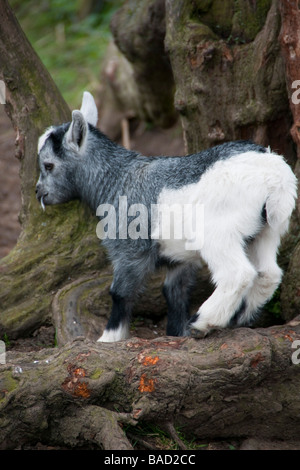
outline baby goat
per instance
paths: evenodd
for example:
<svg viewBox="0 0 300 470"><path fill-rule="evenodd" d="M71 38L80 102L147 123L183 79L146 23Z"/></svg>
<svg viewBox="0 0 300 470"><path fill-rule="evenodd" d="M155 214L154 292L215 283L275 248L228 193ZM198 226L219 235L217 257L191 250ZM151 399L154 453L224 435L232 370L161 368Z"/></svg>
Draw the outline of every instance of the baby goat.
<svg viewBox="0 0 300 470"><path fill-rule="evenodd" d="M287 231L296 196L296 179L291 169L282 157L257 144L246 141L229 142L192 155L179 157L146 157L115 144L95 128L97 121L97 109L92 95L85 91L81 109L72 112L72 122L49 128L40 138L38 145L40 176L36 186L37 197L42 206L61 203L77 198L87 203L93 212L105 220L111 207L116 211L112 220L114 237L108 229L108 222L98 229L113 264L114 276L110 291L113 303L110 319L99 341L110 342L128 338L132 307L150 272L163 265L169 268L163 290L168 306L167 334L172 336L189 335L192 328L205 332L214 327L251 324L259 310L271 297L281 280L282 273L275 259L281 236ZM207 264L216 287L213 293L200 307L197 313L189 319L189 293L194 281L196 270L203 262ZM197 224L193 210L175 213L166 221L167 208L174 205L178 207L200 208L201 224ZM190 227L176 237L172 232L179 220L179 227L184 224ZM129 225L136 220L134 233L129 237ZM159 208L158 215L151 217L152 207ZM130 206L130 216L124 218L124 210ZM170 236L161 236L166 227Z"/></svg>

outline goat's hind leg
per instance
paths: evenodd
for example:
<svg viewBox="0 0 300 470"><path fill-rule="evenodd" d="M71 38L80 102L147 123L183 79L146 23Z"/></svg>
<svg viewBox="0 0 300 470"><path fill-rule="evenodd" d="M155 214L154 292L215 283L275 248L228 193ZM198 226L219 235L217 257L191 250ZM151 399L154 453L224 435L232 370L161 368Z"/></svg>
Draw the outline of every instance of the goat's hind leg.
<svg viewBox="0 0 300 470"><path fill-rule="evenodd" d="M192 265L181 264L169 270L168 271L163 289L163 293L167 302L168 310L167 335L172 336L185 336L189 334L189 329L187 328L187 324L189 316L189 303L191 290L195 282L196 272L196 268Z"/></svg>
<svg viewBox="0 0 300 470"><path fill-rule="evenodd" d="M225 236L221 241L220 246L213 245L210 250L204 248L203 253L203 257L207 263L212 275L216 288L213 293L201 306L196 314L192 316L189 322L190 328L205 332L215 328L223 328L229 326L231 320L240 309L249 290L250 290L257 275L257 271L248 259L244 250L242 240L229 238L227 244Z"/></svg>
<svg viewBox="0 0 300 470"><path fill-rule="evenodd" d="M236 318L236 323L238 326L252 324L260 310L268 300L270 300L273 294L280 283L282 275L282 270L278 265L276 260L278 247L280 242L280 235L267 224L260 233L248 247L248 256L250 261L255 267L258 273L252 287L249 291L245 299L244 308Z"/></svg>

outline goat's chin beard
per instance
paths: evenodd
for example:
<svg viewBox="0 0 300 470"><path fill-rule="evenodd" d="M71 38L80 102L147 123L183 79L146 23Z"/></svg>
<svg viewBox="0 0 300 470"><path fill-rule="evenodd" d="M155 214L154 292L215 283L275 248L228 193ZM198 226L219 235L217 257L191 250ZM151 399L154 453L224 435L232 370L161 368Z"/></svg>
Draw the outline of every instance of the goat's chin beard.
<svg viewBox="0 0 300 470"><path fill-rule="evenodd" d="M64 199L63 198L59 199L56 196L52 197L50 195L46 194L39 198L39 202L43 211L45 211L46 207L46 206L50 206L62 204L69 202L71 199L68 198Z"/></svg>
<svg viewBox="0 0 300 470"><path fill-rule="evenodd" d="M48 195L43 195L40 199L39 201L42 209L43 209L44 212L46 208L46 206L51 205L53 205L57 203L50 200L52 199L49 199Z"/></svg>
<svg viewBox="0 0 300 470"><path fill-rule="evenodd" d="M44 196L41 196L40 202L41 206L41 207L43 210L44 211L45 211L45 207L44 200L43 201Z"/></svg>

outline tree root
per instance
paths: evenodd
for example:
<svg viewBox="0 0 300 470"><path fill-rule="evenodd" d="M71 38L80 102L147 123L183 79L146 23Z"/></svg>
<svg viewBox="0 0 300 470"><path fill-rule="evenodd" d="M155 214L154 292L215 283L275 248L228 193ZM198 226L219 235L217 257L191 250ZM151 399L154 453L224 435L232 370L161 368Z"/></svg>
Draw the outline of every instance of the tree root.
<svg viewBox="0 0 300 470"><path fill-rule="evenodd" d="M178 435L172 422L168 422L165 424L165 428L171 437L176 443L179 447L179 449L183 450L187 450L187 447L183 442Z"/></svg>
<svg viewBox="0 0 300 470"><path fill-rule="evenodd" d="M60 435L61 439L69 446L73 448L78 448L87 443L91 446L105 450L132 450L133 448L122 429L119 414L101 407L94 405L90 405L79 410L76 410L76 415L65 417L57 422L57 431Z"/></svg>

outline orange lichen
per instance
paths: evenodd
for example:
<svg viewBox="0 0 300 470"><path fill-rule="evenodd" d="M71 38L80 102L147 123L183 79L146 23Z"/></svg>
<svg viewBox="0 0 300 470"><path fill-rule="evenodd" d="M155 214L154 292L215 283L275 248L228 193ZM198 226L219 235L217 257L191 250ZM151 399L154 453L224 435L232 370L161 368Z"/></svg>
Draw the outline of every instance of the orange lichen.
<svg viewBox="0 0 300 470"><path fill-rule="evenodd" d="M284 337L284 338L290 340L288 341L293 342L294 341L292 337L288 334L287 333Z"/></svg>
<svg viewBox="0 0 300 470"><path fill-rule="evenodd" d="M145 366L154 365L159 361L159 357L157 356L154 357L154 358L150 356L146 356L144 359L143 364Z"/></svg>
<svg viewBox="0 0 300 470"><path fill-rule="evenodd" d="M78 368L73 371L73 375L76 377L85 377L86 375L85 370L82 368Z"/></svg>
<svg viewBox="0 0 300 470"><path fill-rule="evenodd" d="M86 371L82 368L75 368L77 367L69 363L68 368L69 375L62 384L62 388L68 393L69 393L75 397L85 398L89 398L91 394L88 387L88 383L80 380L86 376Z"/></svg>
<svg viewBox="0 0 300 470"><path fill-rule="evenodd" d="M142 374L141 378L140 379L140 384L138 388L141 393L148 392L152 393L155 389L155 379L150 379L146 377L146 374Z"/></svg>
<svg viewBox="0 0 300 470"><path fill-rule="evenodd" d="M256 368L257 366L260 362L264 361L264 357L263 356L260 352L255 355L255 356L251 361L251 368Z"/></svg>
<svg viewBox="0 0 300 470"><path fill-rule="evenodd" d="M83 382L82 383L78 383L74 388L73 393L74 396L84 398L89 398L90 396L90 391L89 391L87 383Z"/></svg>

